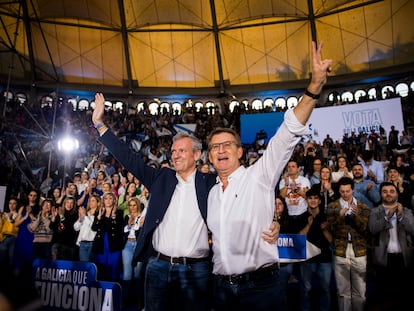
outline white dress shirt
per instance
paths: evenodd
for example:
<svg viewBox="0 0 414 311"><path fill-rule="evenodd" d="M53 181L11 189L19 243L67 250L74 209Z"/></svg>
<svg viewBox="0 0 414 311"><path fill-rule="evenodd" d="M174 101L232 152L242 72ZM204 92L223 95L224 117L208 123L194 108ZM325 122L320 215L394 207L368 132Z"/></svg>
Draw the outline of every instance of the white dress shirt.
<svg viewBox="0 0 414 311"><path fill-rule="evenodd" d="M74 227L75 231L79 231L79 232L76 243L79 247L81 241L86 241L90 242L94 241L95 236L97 231L93 231L91 228L92 225L94 220L94 215L89 215L89 213L82 218L82 219L78 220L74 223Z"/></svg>
<svg viewBox="0 0 414 311"><path fill-rule="evenodd" d="M213 273L222 275L239 274L250 271L254 271L263 266L271 264L279 261L277 245L265 242L261 236L263 230L268 230L272 222L274 211L274 191L282 172L294 149L301 135L308 134L307 127L299 123L291 109L285 113L285 120L274 137L270 140L266 150L261 158L251 166L247 168L241 166L228 177L228 185L223 192L222 187L223 185L218 177L218 183L211 189L208 199L208 226L212 232L213 246Z"/></svg>
<svg viewBox="0 0 414 311"><path fill-rule="evenodd" d="M198 206L195 185L195 178L196 170L184 181L177 173L178 184L177 184L169 205L163 219L154 232L153 237L153 246L156 251L171 257L187 257L198 258L207 257L209 253L208 236L207 227L202 217Z"/></svg>
<svg viewBox="0 0 414 311"><path fill-rule="evenodd" d="M388 220L392 226L389 230L389 242L387 248L387 253L401 253L401 248L398 237L397 222L397 216L395 212L389 220ZM384 207L387 217L390 211L390 210L386 208L385 209Z"/></svg>

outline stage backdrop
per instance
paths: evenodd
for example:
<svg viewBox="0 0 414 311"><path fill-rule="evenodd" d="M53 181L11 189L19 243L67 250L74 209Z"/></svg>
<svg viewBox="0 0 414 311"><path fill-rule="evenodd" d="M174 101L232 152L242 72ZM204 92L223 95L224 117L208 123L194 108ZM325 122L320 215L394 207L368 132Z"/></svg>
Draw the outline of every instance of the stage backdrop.
<svg viewBox="0 0 414 311"><path fill-rule="evenodd" d="M393 98L393 99L345 105L314 109L308 123L313 137L316 142L322 142L328 133L332 139L342 141L343 134L348 133L349 136L353 130L357 134L361 131L369 134L373 128L378 134L380 125L386 130L387 138L391 125L401 132L404 128L403 118L400 98Z"/></svg>
<svg viewBox="0 0 414 311"><path fill-rule="evenodd" d="M344 105L319 108L314 109L308 123L310 131L314 140L321 143L328 133L332 139L341 141L345 132L350 135L353 130L357 135L360 130L370 134L372 128L378 133L380 125L384 128L388 138L388 133L392 124L401 132L404 128L403 118L400 98L394 98L385 100ZM278 112L272 113L250 114L241 114L241 139L243 144L250 144L254 143L256 139L264 139L266 143L278 129L283 120L283 113Z"/></svg>

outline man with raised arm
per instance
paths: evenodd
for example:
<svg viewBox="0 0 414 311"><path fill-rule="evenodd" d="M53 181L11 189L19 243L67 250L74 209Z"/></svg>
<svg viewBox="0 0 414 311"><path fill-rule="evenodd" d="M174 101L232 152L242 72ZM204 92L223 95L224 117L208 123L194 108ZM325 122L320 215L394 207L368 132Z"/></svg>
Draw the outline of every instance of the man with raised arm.
<svg viewBox="0 0 414 311"><path fill-rule="evenodd" d="M208 199L208 214L207 223L212 232L213 250L213 272L214 276L213 307L215 311L236 310L277 310L281 299L278 268L279 257L277 247L263 242L259 237L260 233L272 223L274 211L274 191L284 168L301 136L308 133L306 124L317 101L331 69L332 60L321 60L323 42L318 47L312 42L312 78L304 95L296 107L286 112L284 121L275 135L271 138L267 147L262 156L252 165L246 168L239 163L243 153L239 134L228 128L217 128L210 133L208 141L209 159L218 174L217 182L210 191Z"/></svg>
<svg viewBox="0 0 414 311"><path fill-rule="evenodd" d="M141 181L150 192L150 197L144 224L139 234L133 262L148 261L145 276L145 311L158 310L210 310L208 286L211 273L210 249L206 222L207 214L207 198L209 190L216 182L215 174L205 174L196 169L202 150L202 143L194 136L184 133L179 133L173 137L173 141L171 149L171 158L174 168L154 168L148 165L112 133L103 121L104 115L104 96L98 92L95 96L96 106L92 116L92 120L100 135L99 140L125 168ZM259 233L258 237L262 236L267 242L275 242L277 237L276 225L270 227L274 231L268 231L269 226Z"/></svg>

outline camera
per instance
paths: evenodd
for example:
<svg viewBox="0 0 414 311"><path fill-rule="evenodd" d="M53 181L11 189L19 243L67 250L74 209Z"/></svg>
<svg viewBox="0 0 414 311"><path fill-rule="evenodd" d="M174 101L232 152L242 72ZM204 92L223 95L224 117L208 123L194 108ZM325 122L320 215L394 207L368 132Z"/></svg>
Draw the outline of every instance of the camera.
<svg viewBox="0 0 414 311"><path fill-rule="evenodd" d="M314 152L314 148L310 147L309 149L308 147L308 152Z"/></svg>

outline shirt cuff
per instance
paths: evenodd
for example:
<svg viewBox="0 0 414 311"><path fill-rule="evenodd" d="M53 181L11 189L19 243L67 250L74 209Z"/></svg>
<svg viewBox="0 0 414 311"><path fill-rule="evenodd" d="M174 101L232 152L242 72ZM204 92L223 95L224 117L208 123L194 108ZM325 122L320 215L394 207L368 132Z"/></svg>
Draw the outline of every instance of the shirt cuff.
<svg viewBox="0 0 414 311"><path fill-rule="evenodd" d="M311 133L307 124L305 125L301 124L296 117L293 111L293 109L288 109L285 113L284 120L287 127L289 131L293 134L297 136L309 135Z"/></svg>

